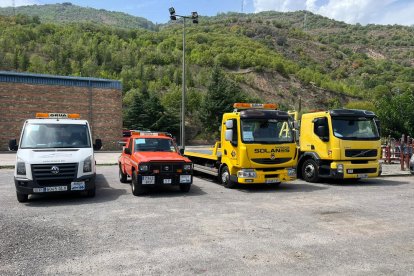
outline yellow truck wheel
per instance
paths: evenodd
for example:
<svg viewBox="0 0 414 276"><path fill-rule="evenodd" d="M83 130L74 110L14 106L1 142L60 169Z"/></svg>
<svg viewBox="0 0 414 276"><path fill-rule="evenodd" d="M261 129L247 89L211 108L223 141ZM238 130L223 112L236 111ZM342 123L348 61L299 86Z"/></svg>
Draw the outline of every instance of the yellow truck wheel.
<svg viewBox="0 0 414 276"><path fill-rule="evenodd" d="M223 185L225 187L230 189L235 188L236 185L237 184L230 179L230 174L227 166L224 166L221 171L221 182Z"/></svg>
<svg viewBox="0 0 414 276"><path fill-rule="evenodd" d="M319 181L319 175L318 170L319 172L319 167L316 161L312 159L307 159L307 160L303 162L302 169L302 176L305 181L314 183Z"/></svg>

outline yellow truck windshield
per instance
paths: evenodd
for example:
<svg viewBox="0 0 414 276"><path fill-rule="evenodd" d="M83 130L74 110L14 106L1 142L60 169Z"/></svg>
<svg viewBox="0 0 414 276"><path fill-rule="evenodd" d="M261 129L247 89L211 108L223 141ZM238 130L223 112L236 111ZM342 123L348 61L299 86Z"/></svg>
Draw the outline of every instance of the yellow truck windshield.
<svg viewBox="0 0 414 276"><path fill-rule="evenodd" d="M341 117L336 118L332 118L332 123L333 133L335 137L346 140L375 140L379 139L378 129L375 122L373 118L355 117L357 118Z"/></svg>
<svg viewBox="0 0 414 276"><path fill-rule="evenodd" d="M241 119L242 141L245 143L258 143L265 144L286 143L293 142L293 137L291 128L289 123L287 120L267 119Z"/></svg>

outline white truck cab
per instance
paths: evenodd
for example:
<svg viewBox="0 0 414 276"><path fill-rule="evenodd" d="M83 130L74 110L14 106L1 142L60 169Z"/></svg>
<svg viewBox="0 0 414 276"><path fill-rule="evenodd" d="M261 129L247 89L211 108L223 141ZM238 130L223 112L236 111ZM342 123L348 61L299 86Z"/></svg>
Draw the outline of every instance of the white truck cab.
<svg viewBox="0 0 414 276"><path fill-rule="evenodd" d="M92 143L92 138L90 128L87 120L80 120L79 114L51 113L36 113L36 119L28 119L24 123L20 139L20 146L15 139L9 141L9 150L17 151L14 177L17 199L20 202L27 202L29 194L34 194L54 192L62 192L85 191L87 196L91 197L95 196L95 184L96 168L94 154L94 150L98 150L102 147L102 143L100 139L96 139L95 144Z"/></svg>

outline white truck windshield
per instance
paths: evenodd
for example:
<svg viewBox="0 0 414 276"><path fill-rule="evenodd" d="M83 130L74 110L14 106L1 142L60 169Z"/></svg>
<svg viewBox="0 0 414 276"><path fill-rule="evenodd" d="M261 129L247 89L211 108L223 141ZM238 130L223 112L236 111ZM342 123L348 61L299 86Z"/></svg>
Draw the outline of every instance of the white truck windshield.
<svg viewBox="0 0 414 276"><path fill-rule="evenodd" d="M346 140L368 140L379 139L378 130L375 122L373 118L363 118L365 117L357 118L351 118L343 117L345 118L338 117L340 118L332 118L332 124L334 136Z"/></svg>
<svg viewBox="0 0 414 276"><path fill-rule="evenodd" d="M280 143L293 142L293 137L291 128L289 122L285 120L269 119L241 119L242 139L243 143L260 143L267 144Z"/></svg>
<svg viewBox="0 0 414 276"><path fill-rule="evenodd" d="M28 123L24 129L20 148L33 149L56 148L90 148L91 146L88 129L87 125L69 124L40 124Z"/></svg>

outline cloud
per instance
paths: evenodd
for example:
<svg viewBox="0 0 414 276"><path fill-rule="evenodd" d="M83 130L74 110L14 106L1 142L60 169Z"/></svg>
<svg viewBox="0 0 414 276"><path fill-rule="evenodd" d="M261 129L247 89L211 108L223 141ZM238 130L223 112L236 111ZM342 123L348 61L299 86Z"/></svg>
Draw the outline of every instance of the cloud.
<svg viewBox="0 0 414 276"><path fill-rule="evenodd" d="M24 6L29 5L40 4L37 1L33 0L15 0L15 6ZM13 1L11 0L0 0L0 7L12 7L13 5Z"/></svg>
<svg viewBox="0 0 414 276"><path fill-rule="evenodd" d="M408 0L253 0L255 12L268 10L285 11L308 10L324 16L349 23L356 23L367 24L371 23L382 24L391 24L414 25L414 1Z"/></svg>

